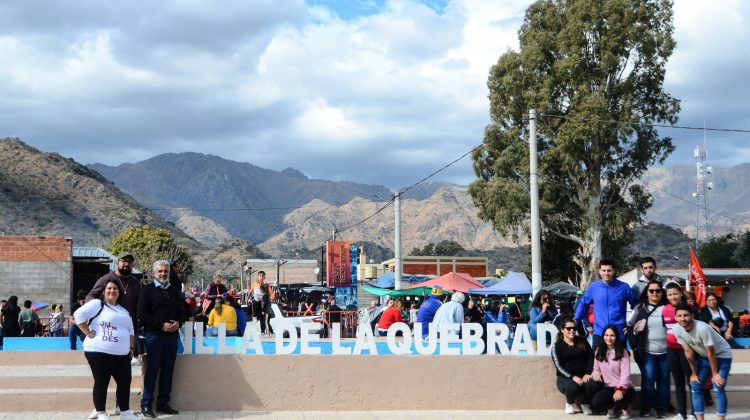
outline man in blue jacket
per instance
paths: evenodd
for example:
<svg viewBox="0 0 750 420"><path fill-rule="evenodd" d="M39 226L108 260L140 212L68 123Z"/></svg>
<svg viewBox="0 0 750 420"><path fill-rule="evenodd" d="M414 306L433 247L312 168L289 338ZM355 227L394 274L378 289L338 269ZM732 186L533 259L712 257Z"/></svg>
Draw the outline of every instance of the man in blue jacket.
<svg viewBox="0 0 750 420"><path fill-rule="evenodd" d="M626 325L626 303L630 303L631 307L635 307L638 302L638 298L633 292L628 284L615 278L615 265L613 261L608 259L602 259L599 264L600 279L589 285L576 309L574 320L579 321L585 319L589 311L590 305L594 305L593 347L597 346L601 339L604 329L609 325L615 325L623 338L624 336L624 329Z"/></svg>
<svg viewBox="0 0 750 420"><path fill-rule="evenodd" d="M435 285L432 289L430 296L422 303L418 311L417 318L417 322L421 323L422 331L422 337L427 339L429 330L429 324L434 321L435 314L441 306L444 297L442 286Z"/></svg>

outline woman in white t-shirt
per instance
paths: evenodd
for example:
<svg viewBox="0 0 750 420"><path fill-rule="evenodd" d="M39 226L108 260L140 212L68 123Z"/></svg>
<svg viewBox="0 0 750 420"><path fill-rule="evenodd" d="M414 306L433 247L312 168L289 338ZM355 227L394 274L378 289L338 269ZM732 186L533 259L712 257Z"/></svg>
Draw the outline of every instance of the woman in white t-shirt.
<svg viewBox="0 0 750 420"><path fill-rule="evenodd" d="M90 366L94 378L93 395L94 405L100 419L109 419L106 409L107 388L111 377L117 382L116 397L121 411L120 419L133 419L137 418L129 408L130 397L131 373L130 361L133 355L134 345L134 327L128 311L119 303L122 295L119 284L110 280L105 286L104 291L100 299L91 300L85 304L74 313L75 322L86 337L83 343L84 354Z"/></svg>

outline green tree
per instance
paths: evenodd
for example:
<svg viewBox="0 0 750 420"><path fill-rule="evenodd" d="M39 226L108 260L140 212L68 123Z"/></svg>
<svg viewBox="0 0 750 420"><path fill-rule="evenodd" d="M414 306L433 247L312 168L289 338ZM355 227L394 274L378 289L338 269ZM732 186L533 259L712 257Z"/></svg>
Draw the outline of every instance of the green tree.
<svg viewBox="0 0 750 420"><path fill-rule="evenodd" d="M732 255L732 259L736 266L745 268L750 267L750 231L746 231L737 237L737 242L736 247Z"/></svg>
<svg viewBox="0 0 750 420"><path fill-rule="evenodd" d="M528 111L537 109L540 189L540 210L545 241L553 235L573 243L576 249L573 259L581 271L582 286L586 287L602 256L603 239L621 247L652 202L651 195L637 182L650 165L663 162L674 149L671 139L659 135L652 123L676 123L680 103L663 89L666 62L674 48L671 1L656 0L540 0L529 7L519 33L520 51L506 51L492 68L488 80L491 121L485 130L484 143L473 154L476 179L470 186L469 191L482 219L492 221L498 232L517 234L528 231L529 201Z"/></svg>
<svg viewBox="0 0 750 420"><path fill-rule="evenodd" d="M728 268L736 268L738 266L733 259L733 255L737 248L737 241L733 232L725 235L712 238L700 245L697 252L700 264L703 267Z"/></svg>
<svg viewBox="0 0 750 420"><path fill-rule="evenodd" d="M443 240L434 246L434 255L449 256L457 256L461 254L466 251L460 244L454 241L450 240Z"/></svg>
<svg viewBox="0 0 750 420"><path fill-rule="evenodd" d="M177 261L185 274L191 274L193 270L193 262L186 248L175 244L175 239L167 229L153 228L147 225L140 225L128 228L119 234L112 240L109 251L115 255L125 252L131 252L135 258L135 268L150 276L153 262L160 259L164 259L172 262Z"/></svg>

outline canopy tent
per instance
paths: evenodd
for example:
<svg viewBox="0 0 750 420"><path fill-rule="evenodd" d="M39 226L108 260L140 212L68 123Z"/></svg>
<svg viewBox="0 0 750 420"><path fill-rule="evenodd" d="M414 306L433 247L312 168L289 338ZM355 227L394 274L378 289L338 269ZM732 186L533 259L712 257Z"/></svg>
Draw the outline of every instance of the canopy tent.
<svg viewBox="0 0 750 420"><path fill-rule="evenodd" d="M531 283L524 273L510 271L499 283L492 286L484 288L473 288L468 291L472 294L489 295L526 295L532 293L532 285Z"/></svg>
<svg viewBox="0 0 750 420"><path fill-rule="evenodd" d="M395 288L395 272L386 272L375 280L367 281L369 285L380 288ZM415 283L422 282L429 279L431 276L414 275L406 274L402 274L402 282L409 283Z"/></svg>
<svg viewBox="0 0 750 420"><path fill-rule="evenodd" d="M378 296L390 296L394 297L407 296L426 296L430 294L432 289L431 287L421 287L410 289L393 290L374 287L372 286L365 285L361 288L366 292L374 294Z"/></svg>
<svg viewBox="0 0 750 420"><path fill-rule="evenodd" d="M319 292L324 293L334 293L336 289L322 286L308 286L310 287L305 287L301 289L303 291L309 293Z"/></svg>
<svg viewBox="0 0 750 420"><path fill-rule="evenodd" d="M486 287L489 287L494 285L501 281L502 279L495 277L476 277L475 280L479 282Z"/></svg>
<svg viewBox="0 0 750 420"><path fill-rule="evenodd" d="M547 291L556 299L566 298L569 299L575 299L580 289L566 282L560 281L548 286L542 288Z"/></svg>
<svg viewBox="0 0 750 420"><path fill-rule="evenodd" d="M473 278L472 276L466 273L458 273L450 272L446 274L408 287L405 289L409 289L421 287L432 287L439 284L445 291L454 292L459 291L464 293L468 293L469 288L483 288L484 286Z"/></svg>

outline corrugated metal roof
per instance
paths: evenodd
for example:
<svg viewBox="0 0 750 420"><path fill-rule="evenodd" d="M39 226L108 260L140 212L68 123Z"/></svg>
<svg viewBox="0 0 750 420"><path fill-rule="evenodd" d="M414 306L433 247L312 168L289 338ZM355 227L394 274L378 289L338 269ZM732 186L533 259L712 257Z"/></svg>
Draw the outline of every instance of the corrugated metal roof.
<svg viewBox="0 0 750 420"><path fill-rule="evenodd" d="M750 269L742 268L735 269L735 268L728 269L712 268L703 268L704 274L708 277L750 277ZM688 276L688 269L682 270L656 270L662 277L667 276L675 276L685 278Z"/></svg>
<svg viewBox="0 0 750 420"><path fill-rule="evenodd" d="M105 250L101 248L93 247L73 247L73 252L72 250L73 257L84 258L106 258L116 260L116 257L111 254Z"/></svg>

